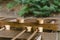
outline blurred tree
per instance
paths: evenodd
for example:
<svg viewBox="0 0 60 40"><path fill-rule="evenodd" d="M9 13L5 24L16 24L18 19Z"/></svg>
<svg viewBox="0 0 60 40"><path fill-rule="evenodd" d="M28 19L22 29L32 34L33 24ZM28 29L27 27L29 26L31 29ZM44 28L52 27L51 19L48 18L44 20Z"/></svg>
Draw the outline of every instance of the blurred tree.
<svg viewBox="0 0 60 40"><path fill-rule="evenodd" d="M10 9L18 5L22 5L22 6L18 12L19 16L24 16L25 14L29 14L30 15L29 11L30 12L34 15L32 16L41 17L45 17L49 16L53 13L58 12L56 13L60 13L60 0L13 0L13 1L8 3L7 6L8 9Z"/></svg>

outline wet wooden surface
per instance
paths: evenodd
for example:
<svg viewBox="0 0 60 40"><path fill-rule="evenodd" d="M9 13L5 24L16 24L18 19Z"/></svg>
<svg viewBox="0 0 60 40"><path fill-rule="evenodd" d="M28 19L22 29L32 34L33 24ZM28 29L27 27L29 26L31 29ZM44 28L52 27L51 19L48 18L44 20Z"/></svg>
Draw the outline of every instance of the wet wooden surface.
<svg viewBox="0 0 60 40"><path fill-rule="evenodd" d="M1 31L0 32L0 37L9 38L11 38L17 35L20 31L16 31L10 30L11 31L5 30Z"/></svg>
<svg viewBox="0 0 60 40"><path fill-rule="evenodd" d="M10 30L11 31L3 30L5 31L0 31L0 37L5 38L13 38L14 37L22 31L18 31ZM17 38L20 39L27 39L32 33L25 32L24 34Z"/></svg>
<svg viewBox="0 0 60 40"><path fill-rule="evenodd" d="M10 31L4 30L4 31L0 31L0 37L2 37L2 38L6 38L7 40L9 40L14 37L22 31L10 30ZM32 38L35 39L35 37L37 37L37 36L42 35L42 38L43 40L56 40L56 33L53 33L53 32L42 32L42 33L37 33L35 37ZM17 39L19 40L19 39L25 40L30 37L31 34L33 33L27 33L26 31L23 35L19 36ZM2 39L5 40L5 39ZM8 38L8 39L7 38ZM10 39L9 38L10 38Z"/></svg>
<svg viewBox="0 0 60 40"><path fill-rule="evenodd" d="M44 32L40 33L37 33L33 38L35 39L37 36L42 35L42 40L56 40L56 33L48 32ZM16 36L17 34L21 32L22 31L9 30L11 31L3 30L5 31L0 31L0 38L12 38ZM25 32L25 33L17 38L18 39L25 39L25 40L30 37L30 36L32 33Z"/></svg>

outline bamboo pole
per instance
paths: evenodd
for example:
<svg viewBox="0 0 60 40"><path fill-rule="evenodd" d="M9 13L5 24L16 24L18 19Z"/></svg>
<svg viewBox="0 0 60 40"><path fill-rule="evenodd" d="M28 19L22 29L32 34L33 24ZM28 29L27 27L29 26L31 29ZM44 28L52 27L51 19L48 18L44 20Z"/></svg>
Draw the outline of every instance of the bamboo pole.
<svg viewBox="0 0 60 40"><path fill-rule="evenodd" d="M24 30L17 35L10 40L14 40L23 34L26 30Z"/></svg>
<svg viewBox="0 0 60 40"><path fill-rule="evenodd" d="M5 28L4 27L0 29L0 31L4 30Z"/></svg>
<svg viewBox="0 0 60 40"><path fill-rule="evenodd" d="M33 34L26 40L31 40L37 32L38 30L34 31Z"/></svg>

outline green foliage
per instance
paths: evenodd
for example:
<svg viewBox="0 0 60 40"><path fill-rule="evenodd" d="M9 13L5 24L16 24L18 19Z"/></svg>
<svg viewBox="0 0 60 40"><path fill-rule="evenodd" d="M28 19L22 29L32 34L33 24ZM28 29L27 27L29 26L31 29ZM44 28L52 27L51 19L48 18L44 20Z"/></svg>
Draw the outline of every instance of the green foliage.
<svg viewBox="0 0 60 40"><path fill-rule="evenodd" d="M3 0L0 0L1 3Z"/></svg>
<svg viewBox="0 0 60 40"><path fill-rule="evenodd" d="M10 2L7 4L7 8L10 9L14 7L17 3L15 2Z"/></svg>
<svg viewBox="0 0 60 40"><path fill-rule="evenodd" d="M60 1L58 0L54 0L54 4L58 5L59 7L60 5Z"/></svg>
<svg viewBox="0 0 60 40"><path fill-rule="evenodd" d="M27 6L22 6L22 7L19 11L18 13L20 17L21 16L22 16L26 13L28 13L28 9L29 10Z"/></svg>
<svg viewBox="0 0 60 40"><path fill-rule="evenodd" d="M2 7L3 6L0 6L0 10Z"/></svg>
<svg viewBox="0 0 60 40"><path fill-rule="evenodd" d="M15 0L11 3L8 3L7 6L8 8L12 8L16 5L21 4L23 5L19 11L19 13L18 11L19 16L25 16L23 15L30 12L34 14L33 16L42 16L42 17L46 16L50 16L52 14L50 13L56 12L60 12L60 0ZM30 15L30 14L29 13L29 15Z"/></svg>
<svg viewBox="0 0 60 40"><path fill-rule="evenodd" d="M49 9L51 10L49 11L56 12L56 10L58 7L56 5L52 4L51 3Z"/></svg>
<svg viewBox="0 0 60 40"><path fill-rule="evenodd" d="M42 7L41 10L44 11L46 10L47 12L49 9L50 8L46 5Z"/></svg>

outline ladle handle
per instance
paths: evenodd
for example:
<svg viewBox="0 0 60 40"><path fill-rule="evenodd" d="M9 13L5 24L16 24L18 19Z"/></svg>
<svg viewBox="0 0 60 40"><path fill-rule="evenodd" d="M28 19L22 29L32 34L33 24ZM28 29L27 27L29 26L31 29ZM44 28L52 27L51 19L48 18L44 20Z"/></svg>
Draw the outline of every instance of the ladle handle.
<svg viewBox="0 0 60 40"><path fill-rule="evenodd" d="M37 32L38 30L34 31L33 34L26 40L31 40Z"/></svg>
<svg viewBox="0 0 60 40"><path fill-rule="evenodd" d="M0 31L4 30L6 28L1 28Z"/></svg>
<svg viewBox="0 0 60 40"><path fill-rule="evenodd" d="M21 32L13 38L10 40L14 40L23 34L26 30L24 30Z"/></svg>

